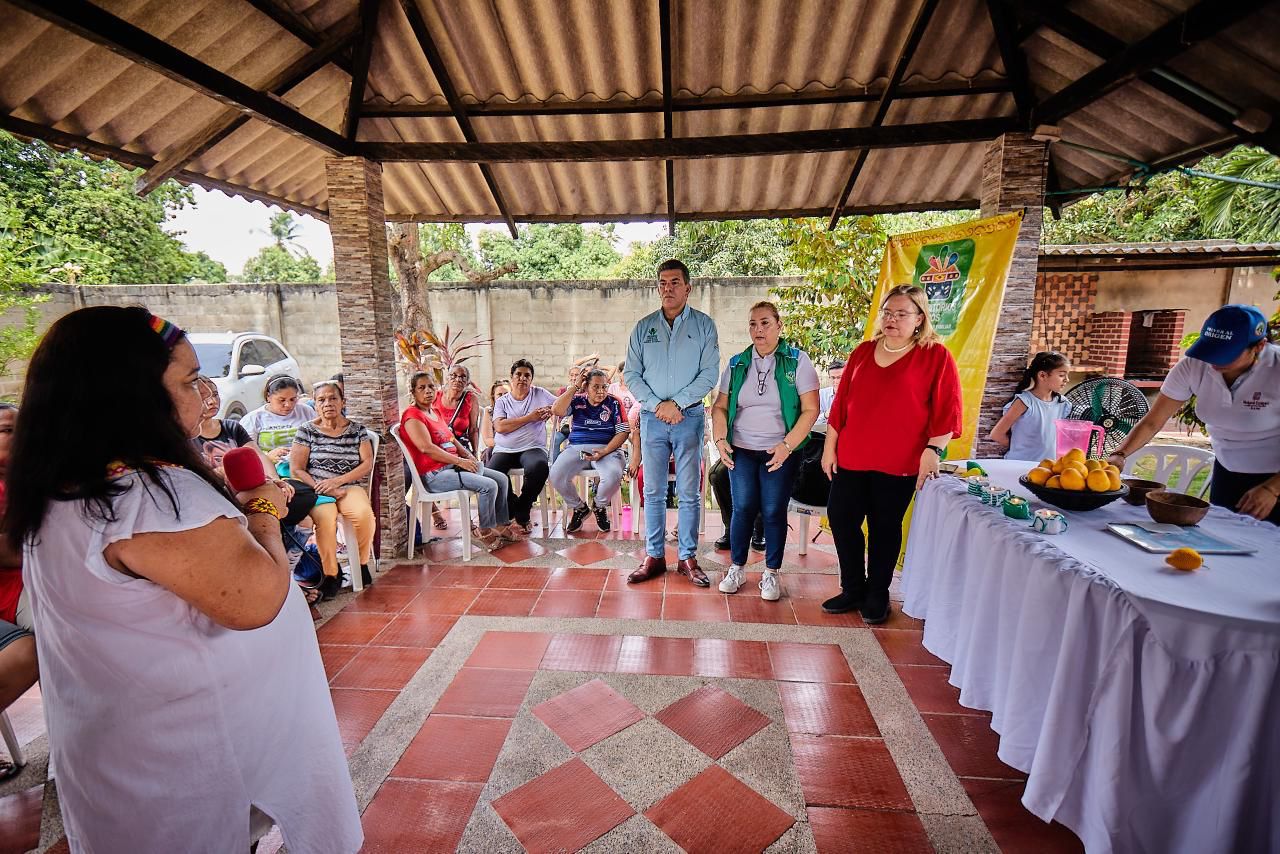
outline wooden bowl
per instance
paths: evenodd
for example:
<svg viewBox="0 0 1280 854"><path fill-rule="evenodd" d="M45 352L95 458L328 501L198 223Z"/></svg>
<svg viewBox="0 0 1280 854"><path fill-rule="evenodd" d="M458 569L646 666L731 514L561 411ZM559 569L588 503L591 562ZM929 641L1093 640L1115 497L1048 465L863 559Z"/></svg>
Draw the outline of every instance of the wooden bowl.
<svg viewBox="0 0 1280 854"><path fill-rule="evenodd" d="M1130 488L1124 500L1132 505L1141 506L1145 505L1147 494L1153 490L1162 489L1166 486L1160 482L1133 478L1122 478L1122 483Z"/></svg>
<svg viewBox="0 0 1280 854"><path fill-rule="evenodd" d="M1157 489L1146 493L1146 507L1151 518L1158 523L1186 526L1194 525L1201 521L1207 513L1210 506L1208 502L1185 494L1164 489Z"/></svg>

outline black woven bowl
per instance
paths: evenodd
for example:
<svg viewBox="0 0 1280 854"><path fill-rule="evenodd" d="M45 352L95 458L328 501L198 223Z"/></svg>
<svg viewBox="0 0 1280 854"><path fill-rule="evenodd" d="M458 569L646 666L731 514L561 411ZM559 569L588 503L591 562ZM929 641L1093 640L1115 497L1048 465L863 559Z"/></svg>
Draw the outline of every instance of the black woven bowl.
<svg viewBox="0 0 1280 854"><path fill-rule="evenodd" d="M1075 491L1047 487L1030 482L1025 475L1019 478L1019 483L1040 500L1064 510L1073 511L1091 511L1104 506L1126 495L1130 489L1123 485L1121 489L1107 492Z"/></svg>

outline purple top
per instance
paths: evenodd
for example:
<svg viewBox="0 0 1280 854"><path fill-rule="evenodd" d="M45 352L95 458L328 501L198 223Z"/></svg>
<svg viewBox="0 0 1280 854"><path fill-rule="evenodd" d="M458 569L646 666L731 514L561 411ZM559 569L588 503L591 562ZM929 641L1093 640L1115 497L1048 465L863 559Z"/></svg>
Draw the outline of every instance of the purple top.
<svg viewBox="0 0 1280 854"><path fill-rule="evenodd" d="M495 431L495 452L520 452L536 448L546 449L548 445L547 421L534 421L524 425L513 431L505 433ZM505 395L498 400L494 406L493 417L495 424L502 418L521 418L542 407L554 405L557 397L543 387L533 386L525 400L517 400L513 393Z"/></svg>

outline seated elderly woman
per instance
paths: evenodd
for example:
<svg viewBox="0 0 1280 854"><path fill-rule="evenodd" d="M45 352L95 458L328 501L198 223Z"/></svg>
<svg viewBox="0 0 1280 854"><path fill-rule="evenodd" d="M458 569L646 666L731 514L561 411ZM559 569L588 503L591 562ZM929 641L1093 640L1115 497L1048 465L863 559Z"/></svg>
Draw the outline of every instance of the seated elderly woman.
<svg viewBox="0 0 1280 854"><path fill-rule="evenodd" d="M347 543L347 548L358 548L363 584L373 583L368 568L376 524L368 493L360 485L371 471L374 463L372 443L364 427L343 416L344 398L342 388L336 381L325 381L316 385L314 390L317 418L300 426L294 436L290 456L291 476L314 489L318 496L334 498L332 502L318 500L310 513L315 526L316 547L320 554L324 577L320 585L321 596L326 599L332 599L341 588L337 551L337 519L339 514L354 525L357 543Z"/></svg>
<svg viewBox="0 0 1280 854"><path fill-rule="evenodd" d="M610 500L620 489L626 463L620 449L629 437L629 425L620 401L608 393L608 376L603 370L593 369L580 379L576 388L566 388L552 406L555 417L570 415L569 445L552 466L549 477L552 485L572 510L571 519L565 524L565 532L576 532L592 509L578 492L574 479L585 469L593 467L599 475L594 513L599 530L607 532L610 528L607 511Z"/></svg>
<svg viewBox="0 0 1280 854"><path fill-rule="evenodd" d="M475 456L457 439L434 404L438 391L434 376L426 371L413 374L409 381L412 404L403 411L400 422L402 437L411 457L410 462L423 480L423 485L432 493L443 493L460 489L476 493L480 525L472 532L484 547L491 550L519 538L519 526L512 524L508 511L509 482L505 474L484 467Z"/></svg>

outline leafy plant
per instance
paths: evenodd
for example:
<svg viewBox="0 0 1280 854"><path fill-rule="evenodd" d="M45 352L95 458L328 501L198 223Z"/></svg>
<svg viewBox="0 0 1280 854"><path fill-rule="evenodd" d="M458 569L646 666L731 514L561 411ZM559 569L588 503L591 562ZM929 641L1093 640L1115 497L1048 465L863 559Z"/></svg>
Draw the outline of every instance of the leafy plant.
<svg viewBox="0 0 1280 854"><path fill-rule="evenodd" d="M438 383L443 382L445 376L454 366L462 364L480 355L476 351L493 343L493 339L476 336L464 337L461 329L455 331L446 325L443 336L426 329L417 329L410 333L401 332L396 334L397 353L403 369L409 374L419 371L433 372Z"/></svg>
<svg viewBox="0 0 1280 854"><path fill-rule="evenodd" d="M1211 229L1236 232L1242 240L1257 241L1280 240L1280 188L1266 188L1221 181L1207 180L1199 201L1206 223ZM1276 185L1280 185L1280 159L1261 148L1241 146L1235 149L1218 162L1212 171L1216 174Z"/></svg>

